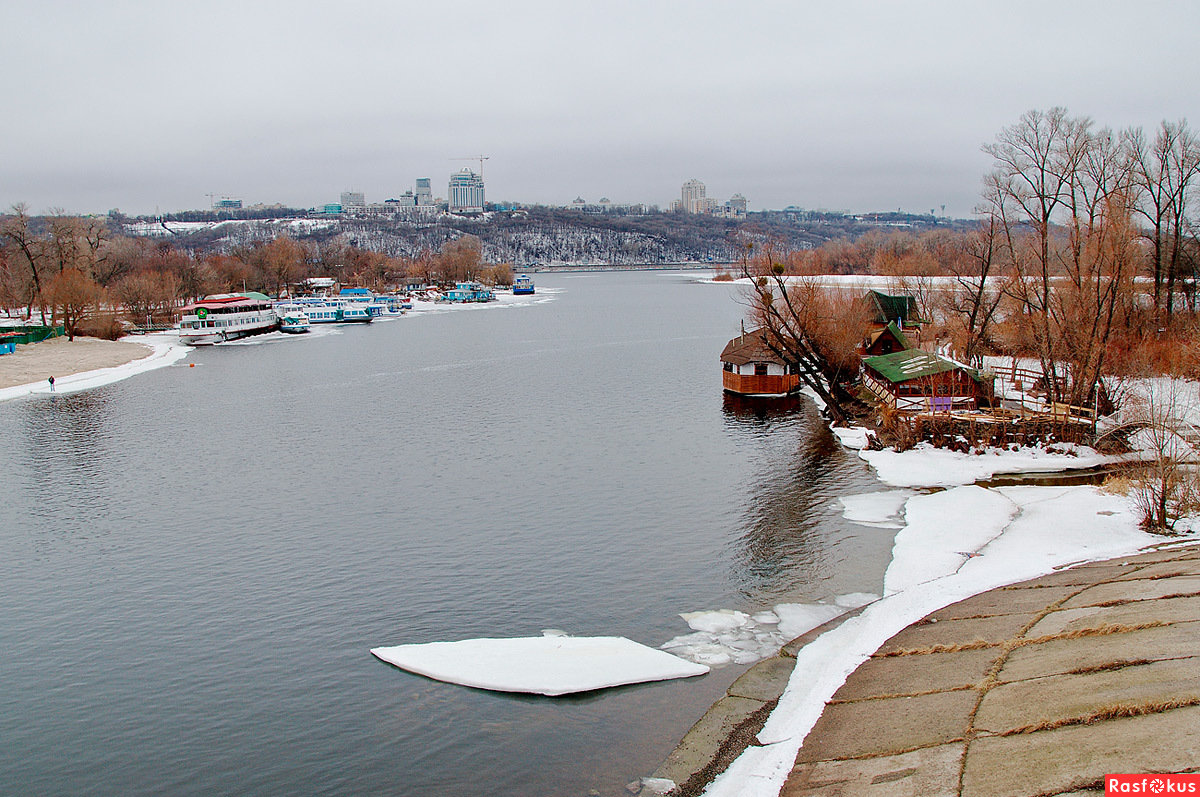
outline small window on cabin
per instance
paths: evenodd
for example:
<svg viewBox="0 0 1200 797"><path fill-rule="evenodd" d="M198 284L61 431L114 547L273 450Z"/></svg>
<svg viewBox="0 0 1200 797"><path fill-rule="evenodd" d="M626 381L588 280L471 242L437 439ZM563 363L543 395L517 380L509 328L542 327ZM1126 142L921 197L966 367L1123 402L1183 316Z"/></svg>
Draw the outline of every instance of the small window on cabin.
<svg viewBox="0 0 1200 797"><path fill-rule="evenodd" d="M950 386L946 384L939 384L937 387L937 395L942 396L946 396L950 394Z"/></svg>
<svg viewBox="0 0 1200 797"><path fill-rule="evenodd" d="M730 362L725 362L723 365L724 370L728 372L733 372L734 368L733 364Z"/></svg>
<svg viewBox="0 0 1200 797"><path fill-rule="evenodd" d="M754 371L755 375L768 375L768 365L765 363L755 363L755 369Z"/></svg>

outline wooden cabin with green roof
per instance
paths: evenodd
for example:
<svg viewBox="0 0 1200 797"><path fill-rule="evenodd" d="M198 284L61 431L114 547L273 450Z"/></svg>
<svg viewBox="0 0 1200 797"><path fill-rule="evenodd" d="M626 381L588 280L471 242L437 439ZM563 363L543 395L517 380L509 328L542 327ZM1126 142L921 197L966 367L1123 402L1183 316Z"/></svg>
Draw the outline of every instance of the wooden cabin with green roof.
<svg viewBox="0 0 1200 797"><path fill-rule="evenodd" d="M919 349L908 349L888 354L864 358L862 362L863 383L880 401L898 410L922 412L943 412L978 409L981 397L987 395L984 378L978 372L953 361Z"/></svg>
<svg viewBox="0 0 1200 797"><path fill-rule="evenodd" d="M915 348L908 338L895 322L890 322L881 329L877 329L870 334L864 343L862 353L864 357L884 355Z"/></svg>

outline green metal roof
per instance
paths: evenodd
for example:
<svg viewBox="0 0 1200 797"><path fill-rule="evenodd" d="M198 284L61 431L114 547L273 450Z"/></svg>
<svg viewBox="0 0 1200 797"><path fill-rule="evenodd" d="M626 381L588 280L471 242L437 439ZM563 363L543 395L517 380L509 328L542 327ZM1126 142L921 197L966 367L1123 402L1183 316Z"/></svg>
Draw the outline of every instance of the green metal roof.
<svg viewBox="0 0 1200 797"><path fill-rule="evenodd" d="M895 296L882 293L874 290L869 290L868 295L875 312L874 321L881 323L898 320L915 322L919 321L916 301L914 297L906 295Z"/></svg>
<svg viewBox="0 0 1200 797"><path fill-rule="evenodd" d="M963 367L956 363L919 349L909 349L904 351L862 359L863 366L869 368L892 383L902 382L933 375Z"/></svg>

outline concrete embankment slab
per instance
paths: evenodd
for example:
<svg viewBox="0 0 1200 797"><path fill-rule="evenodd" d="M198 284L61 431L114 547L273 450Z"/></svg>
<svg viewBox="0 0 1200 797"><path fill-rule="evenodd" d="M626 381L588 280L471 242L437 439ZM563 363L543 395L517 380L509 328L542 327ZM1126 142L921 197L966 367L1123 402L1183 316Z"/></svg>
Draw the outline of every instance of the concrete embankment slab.
<svg viewBox="0 0 1200 797"><path fill-rule="evenodd" d="M966 795L970 797L1044 797L1103 793L1102 776L1115 772L1186 772L1200 766L1200 545L1085 565L979 595L934 613L891 638L846 680L805 740L782 794L791 797L850 795Z"/></svg>

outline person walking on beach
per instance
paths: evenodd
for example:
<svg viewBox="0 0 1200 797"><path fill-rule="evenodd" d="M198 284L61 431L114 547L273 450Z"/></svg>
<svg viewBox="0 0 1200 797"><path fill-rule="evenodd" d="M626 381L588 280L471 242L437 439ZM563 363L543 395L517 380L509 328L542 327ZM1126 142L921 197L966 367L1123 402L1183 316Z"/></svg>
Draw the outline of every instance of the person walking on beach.
<svg viewBox="0 0 1200 797"><path fill-rule="evenodd" d="M51 375L48 380L50 387L50 391L54 393L55 378Z"/></svg>

